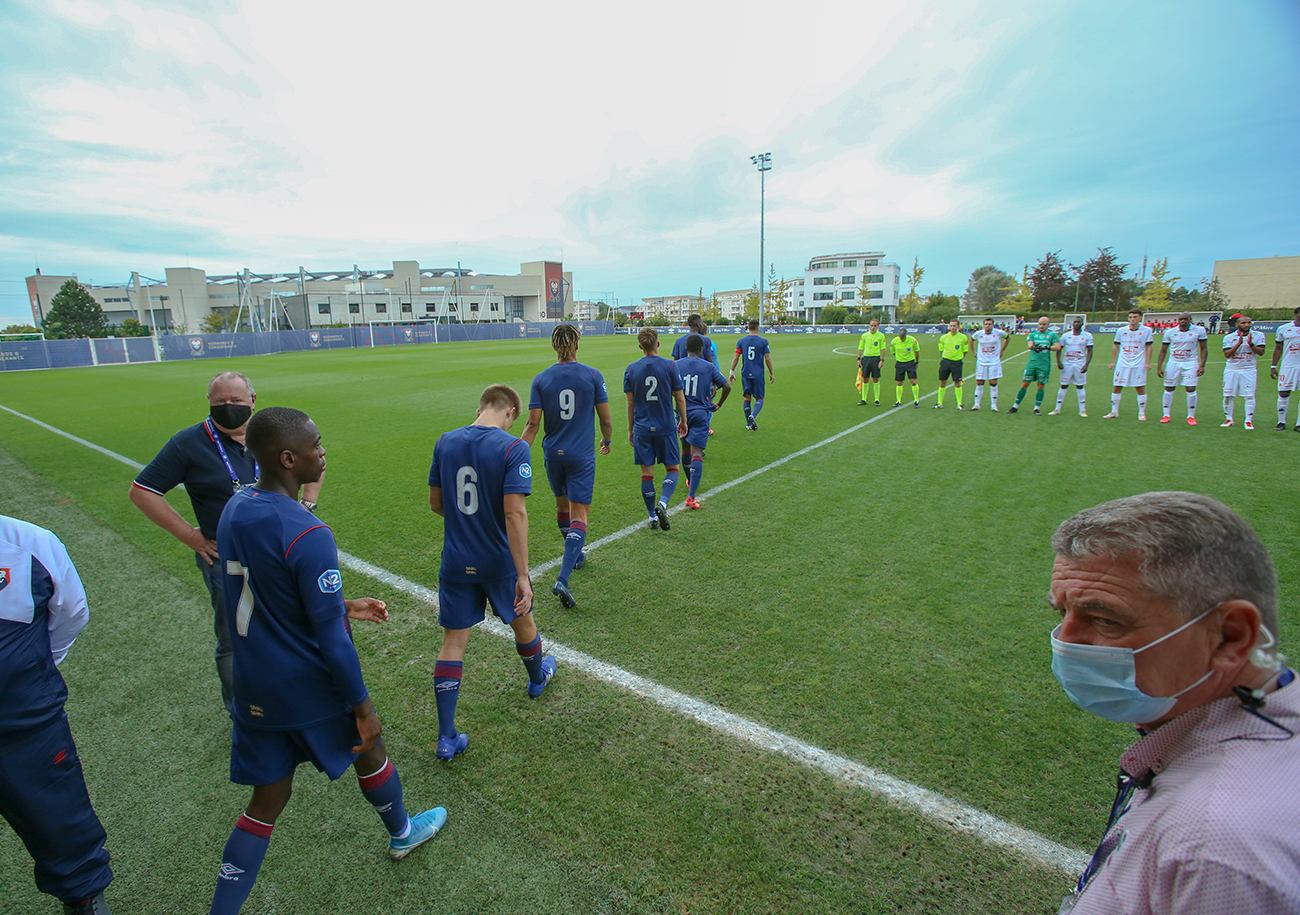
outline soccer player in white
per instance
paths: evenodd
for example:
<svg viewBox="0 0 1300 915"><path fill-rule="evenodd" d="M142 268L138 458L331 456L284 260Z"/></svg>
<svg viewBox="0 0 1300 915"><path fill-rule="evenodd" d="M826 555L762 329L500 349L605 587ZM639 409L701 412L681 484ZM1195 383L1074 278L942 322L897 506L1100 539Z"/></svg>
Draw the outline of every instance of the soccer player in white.
<svg viewBox="0 0 1300 915"><path fill-rule="evenodd" d="M1233 411L1235 397L1242 396L1245 402L1245 430L1253 430L1253 416L1256 402L1257 366L1257 356L1263 354L1266 342L1265 334L1252 330L1252 320L1248 317L1242 317L1237 320L1236 331L1224 335L1223 346L1226 362L1224 377L1224 406L1225 420L1220 426L1224 428L1234 426Z"/></svg>
<svg viewBox="0 0 1300 915"><path fill-rule="evenodd" d="M1197 380L1204 372L1208 357L1207 331L1203 326L1193 325L1190 313L1185 312L1179 315L1177 328L1167 330L1164 335L1160 354L1157 360L1157 374L1164 379L1163 412L1161 424L1171 423L1171 411L1176 387L1180 384L1185 386L1187 401L1187 421L1189 425L1196 426L1195 413L1198 395L1196 389ZM1168 352L1168 362L1164 360Z"/></svg>
<svg viewBox="0 0 1300 915"><path fill-rule="evenodd" d="M1112 410L1102 418L1118 418L1123 387L1132 387L1136 389L1140 421L1146 421L1146 378L1149 368L1154 337L1152 329L1142 324L1143 311L1135 307L1128 313L1128 326L1116 331L1111 361L1108 367L1115 370L1113 379Z"/></svg>
<svg viewBox="0 0 1300 915"><path fill-rule="evenodd" d="M984 387L986 380L990 387L991 410L998 413L997 400L997 389L998 379L1002 377L1001 359L1009 343L1009 338L1005 331L994 327L993 318L984 318L983 330L972 335L974 347L976 351L976 387L972 411L979 411Z"/></svg>
<svg viewBox="0 0 1300 915"><path fill-rule="evenodd" d="M1290 392L1300 389L1300 307L1296 307L1292 323L1279 326L1276 335L1276 343L1272 358L1270 376L1278 380L1278 399L1277 403L1278 421L1275 430L1280 431L1286 429ZM1300 415L1295 430L1300 433ZM1279 359L1281 359L1281 371L1279 375Z"/></svg>
<svg viewBox="0 0 1300 915"><path fill-rule="evenodd" d="M1055 409L1048 415L1060 415L1069 384L1075 384L1079 407L1079 415L1086 418L1086 373L1093 357L1094 340L1091 333L1083 330L1084 322L1082 316L1075 316L1072 325L1072 332L1064 334L1061 338L1061 349L1056 353L1060 378L1060 385Z"/></svg>

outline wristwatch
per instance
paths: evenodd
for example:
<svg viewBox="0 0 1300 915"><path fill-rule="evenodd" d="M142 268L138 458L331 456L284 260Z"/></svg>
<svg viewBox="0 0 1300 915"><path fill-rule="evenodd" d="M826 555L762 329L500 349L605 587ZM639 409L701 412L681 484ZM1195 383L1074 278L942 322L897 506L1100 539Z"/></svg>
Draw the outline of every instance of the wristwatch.
<svg viewBox="0 0 1300 915"><path fill-rule="evenodd" d="M300 499L300 504L309 511L314 514L318 503L304 499Z"/></svg>

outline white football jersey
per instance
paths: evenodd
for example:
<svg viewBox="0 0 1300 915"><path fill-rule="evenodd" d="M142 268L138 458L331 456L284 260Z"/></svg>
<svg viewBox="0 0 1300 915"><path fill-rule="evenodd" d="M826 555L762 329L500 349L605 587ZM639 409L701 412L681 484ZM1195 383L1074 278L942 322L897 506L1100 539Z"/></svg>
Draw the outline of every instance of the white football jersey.
<svg viewBox="0 0 1300 915"><path fill-rule="evenodd" d="M1154 337L1152 329L1146 325L1142 325L1136 330L1125 327L1115 333L1115 343L1120 346L1117 367L1143 367L1146 363L1146 347L1153 343Z"/></svg>
<svg viewBox="0 0 1300 915"><path fill-rule="evenodd" d="M1249 345L1244 340L1240 345L1233 356L1227 358L1226 371L1255 372L1256 368L1257 356L1251 346L1263 346L1266 342L1266 338L1262 331L1251 329L1249 336ZM1225 352L1237 343L1240 336L1238 332L1232 331L1224 336L1224 346Z"/></svg>
<svg viewBox="0 0 1300 915"><path fill-rule="evenodd" d="M1061 359L1063 365L1083 365L1087 358L1087 350L1094 345L1093 335L1089 332L1083 331L1077 335L1071 331L1061 336L1060 341L1062 346Z"/></svg>
<svg viewBox="0 0 1300 915"><path fill-rule="evenodd" d="M1169 345L1168 359L1174 362L1199 362L1198 352L1198 342L1207 339L1208 335L1205 328L1198 325L1191 325L1187 331L1183 331L1176 327L1165 331L1163 341Z"/></svg>
<svg viewBox="0 0 1300 915"><path fill-rule="evenodd" d="M1279 327L1276 334L1276 342L1283 344L1282 356L1280 366L1284 368L1300 367L1300 328L1293 321Z"/></svg>
<svg viewBox="0 0 1300 915"><path fill-rule="evenodd" d="M982 330L972 335L977 351L977 365L999 365L1003 339L1006 337L1006 332L996 327L988 334Z"/></svg>

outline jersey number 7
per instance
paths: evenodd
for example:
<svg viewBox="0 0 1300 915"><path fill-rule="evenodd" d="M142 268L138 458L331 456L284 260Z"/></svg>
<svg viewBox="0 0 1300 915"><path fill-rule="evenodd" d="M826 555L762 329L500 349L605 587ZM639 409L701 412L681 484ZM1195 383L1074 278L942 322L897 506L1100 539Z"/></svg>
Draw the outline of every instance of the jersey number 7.
<svg viewBox="0 0 1300 915"><path fill-rule="evenodd" d="M236 626L237 634L246 638L254 604L254 599L251 591L249 570L236 561L228 560L226 564L226 574L242 577L243 585L237 607L236 618Z"/></svg>

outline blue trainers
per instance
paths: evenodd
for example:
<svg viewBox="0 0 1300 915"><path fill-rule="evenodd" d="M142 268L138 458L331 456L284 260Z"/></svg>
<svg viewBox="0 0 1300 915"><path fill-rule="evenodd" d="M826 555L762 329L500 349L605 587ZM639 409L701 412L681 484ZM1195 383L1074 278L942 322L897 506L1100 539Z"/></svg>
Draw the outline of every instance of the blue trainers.
<svg viewBox="0 0 1300 915"><path fill-rule="evenodd" d="M557 668L557 662L551 654L544 657L541 665L543 675L543 679L541 683L535 683L529 682L528 691L530 698L537 698L541 696L547 685L553 677Z"/></svg>
<svg viewBox="0 0 1300 915"><path fill-rule="evenodd" d="M466 750L468 743L468 735L462 732L450 738L440 736L437 742L436 753L437 759L450 760Z"/></svg>
<svg viewBox="0 0 1300 915"><path fill-rule="evenodd" d="M436 836L446 822L447 812L443 807L437 807L410 818L410 831L404 839L390 838L389 855L395 860L399 860L424 843Z"/></svg>
<svg viewBox="0 0 1300 915"><path fill-rule="evenodd" d="M553 586L552 593L560 598L561 603L564 608L569 609L576 607L576 600L567 585L558 581Z"/></svg>

